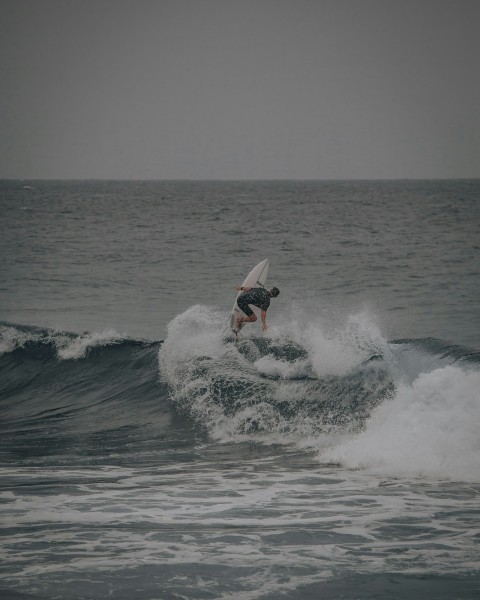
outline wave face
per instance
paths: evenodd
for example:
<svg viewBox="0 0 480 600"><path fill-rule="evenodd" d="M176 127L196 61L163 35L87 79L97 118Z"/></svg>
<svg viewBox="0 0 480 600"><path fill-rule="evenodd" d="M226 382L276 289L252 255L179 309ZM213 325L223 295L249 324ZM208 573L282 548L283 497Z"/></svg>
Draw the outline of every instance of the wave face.
<svg viewBox="0 0 480 600"><path fill-rule="evenodd" d="M221 442L252 441L268 444L293 444L298 448L315 452L321 462L397 476L476 479L480 470L480 447L477 433L480 423L478 353L433 339L386 341L371 316L363 313L349 316L343 328L328 334L320 321L292 321L269 330L268 336L256 337L254 327L239 340L225 339L218 326L224 316L203 306L194 306L174 319L169 325L167 338L158 353L162 380L170 387L172 400L177 410L206 430L210 436Z"/></svg>
<svg viewBox="0 0 480 600"><path fill-rule="evenodd" d="M153 451L156 445L171 445L172 426L175 416L168 401L168 389L158 380L157 355L160 343L128 339L113 331L108 331L78 335L38 328L1 324L0 329L0 395L1 399L0 450L4 457L29 460L63 459L99 462L130 453L139 460ZM177 443L184 428L181 423L176 430Z"/></svg>

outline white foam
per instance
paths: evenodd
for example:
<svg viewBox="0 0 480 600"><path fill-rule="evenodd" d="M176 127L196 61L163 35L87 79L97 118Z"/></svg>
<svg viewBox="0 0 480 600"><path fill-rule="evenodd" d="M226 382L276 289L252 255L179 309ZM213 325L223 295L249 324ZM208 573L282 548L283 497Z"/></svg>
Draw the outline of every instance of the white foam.
<svg viewBox="0 0 480 600"><path fill-rule="evenodd" d="M260 358L253 363L258 372L262 374L285 379L293 379L308 376L310 372L309 365L309 361L300 359L292 362L284 360L278 360L271 356L267 355Z"/></svg>
<svg viewBox="0 0 480 600"><path fill-rule="evenodd" d="M176 316L167 327L167 336L160 350L159 355L162 377L173 387L186 384L184 373L191 361L200 358L217 358L226 351L222 339L221 326L225 316L206 306L194 305L183 313Z"/></svg>
<svg viewBox="0 0 480 600"><path fill-rule="evenodd" d="M223 409L211 401L208 375L200 369L199 361L212 361L224 354L227 358L229 353L222 341L222 326L226 319L226 315L206 306L196 305L174 318L168 325L168 335L159 351L159 359L161 378L170 385L172 396L179 405L184 405L192 417L211 428L223 417ZM222 368L221 363L218 368Z"/></svg>
<svg viewBox="0 0 480 600"><path fill-rule="evenodd" d="M113 344L118 343L125 339L125 335L110 329L99 332L95 332L82 335L72 339L64 336L55 339L55 343L57 347L57 354L60 359L67 360L75 360L83 358L87 355L88 350L95 347L100 347Z"/></svg>
<svg viewBox="0 0 480 600"><path fill-rule="evenodd" d="M418 376L412 384L400 383L393 399L386 401L375 410L362 433L344 440L331 450L321 453L322 460L335 461L352 468L364 468L374 472L398 476L415 476L480 481L480 439L478 435L480 428L480 373L453 366L446 366Z"/></svg>
<svg viewBox="0 0 480 600"><path fill-rule="evenodd" d="M18 348L22 348L30 341L38 341L42 336L33 332L25 332L9 326L0 326L0 355L13 352Z"/></svg>

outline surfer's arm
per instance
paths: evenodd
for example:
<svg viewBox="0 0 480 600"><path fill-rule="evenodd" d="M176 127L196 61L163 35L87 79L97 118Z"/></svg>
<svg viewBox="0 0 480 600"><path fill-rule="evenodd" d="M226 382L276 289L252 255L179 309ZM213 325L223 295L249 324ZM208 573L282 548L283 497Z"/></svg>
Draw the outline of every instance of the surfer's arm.
<svg viewBox="0 0 480 600"><path fill-rule="evenodd" d="M267 312L265 310L261 310L262 332L263 331L267 330L266 317Z"/></svg>

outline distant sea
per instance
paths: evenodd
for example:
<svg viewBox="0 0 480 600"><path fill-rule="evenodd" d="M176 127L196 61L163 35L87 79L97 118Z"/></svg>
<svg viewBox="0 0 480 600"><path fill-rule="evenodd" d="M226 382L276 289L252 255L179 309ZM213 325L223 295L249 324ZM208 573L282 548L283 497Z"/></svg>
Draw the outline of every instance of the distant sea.
<svg viewBox="0 0 480 600"><path fill-rule="evenodd" d="M182 182L178 181L2 181L0 188L0 599L46 600L315 599L477 599L480 588L480 180ZM272 301L264 335L258 323L245 326L238 341L228 336L227 324L238 286L253 266L270 257L269 284L280 288L280 296Z"/></svg>

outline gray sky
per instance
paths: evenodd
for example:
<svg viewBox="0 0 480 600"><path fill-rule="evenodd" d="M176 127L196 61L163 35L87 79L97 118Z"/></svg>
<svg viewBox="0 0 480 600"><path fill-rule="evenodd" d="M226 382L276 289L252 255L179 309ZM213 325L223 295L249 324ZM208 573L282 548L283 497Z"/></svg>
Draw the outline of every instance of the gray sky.
<svg viewBox="0 0 480 600"><path fill-rule="evenodd" d="M0 178L173 178L234 179L251 178L393 178L480 177L480 0L0 0Z"/></svg>

